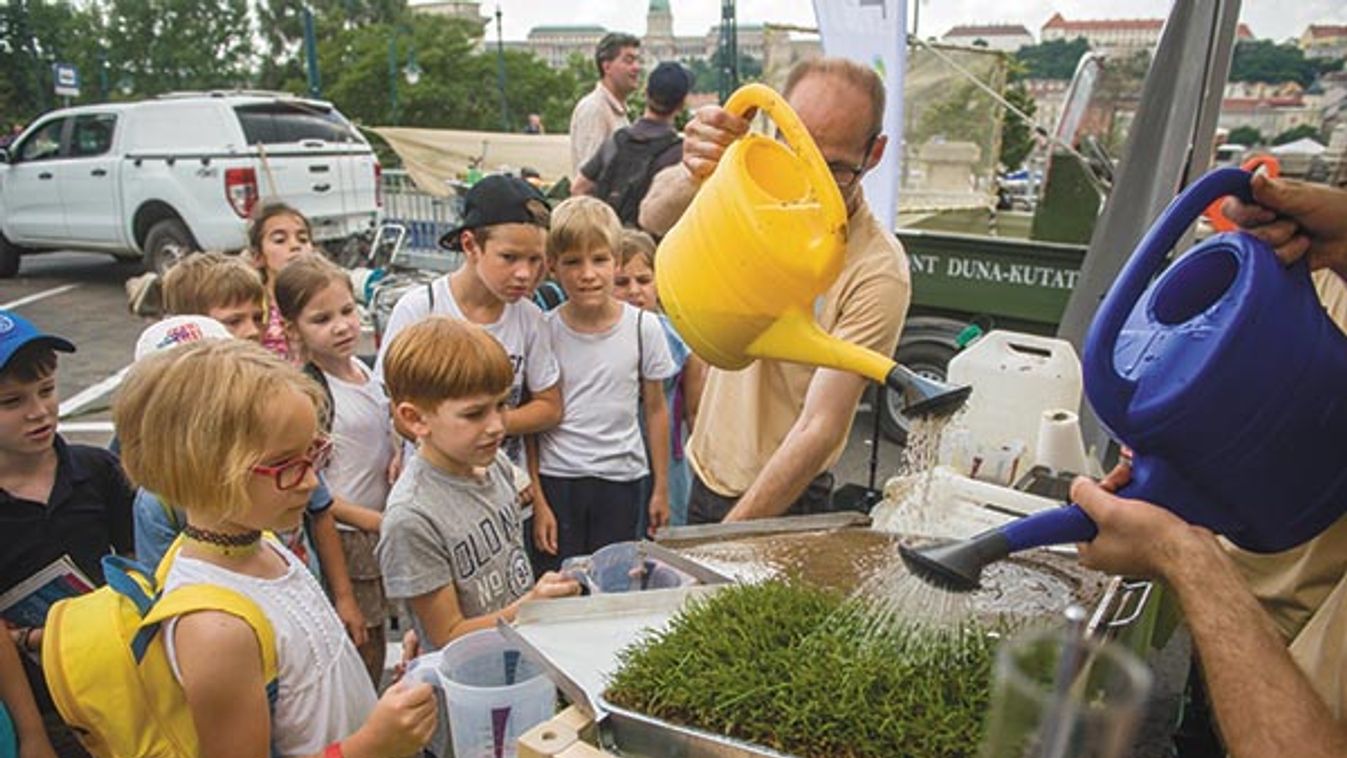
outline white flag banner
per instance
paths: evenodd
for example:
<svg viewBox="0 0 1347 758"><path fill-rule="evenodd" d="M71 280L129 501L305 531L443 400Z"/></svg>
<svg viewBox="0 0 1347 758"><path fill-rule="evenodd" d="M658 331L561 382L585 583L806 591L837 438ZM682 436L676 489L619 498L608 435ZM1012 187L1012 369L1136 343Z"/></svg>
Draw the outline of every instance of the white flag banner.
<svg viewBox="0 0 1347 758"><path fill-rule="evenodd" d="M891 231L896 223L903 128L903 81L906 64L906 0L813 0L824 53L829 56L847 58L874 68L885 79L886 107L883 129L889 140L882 161L863 181L866 198L877 219Z"/></svg>

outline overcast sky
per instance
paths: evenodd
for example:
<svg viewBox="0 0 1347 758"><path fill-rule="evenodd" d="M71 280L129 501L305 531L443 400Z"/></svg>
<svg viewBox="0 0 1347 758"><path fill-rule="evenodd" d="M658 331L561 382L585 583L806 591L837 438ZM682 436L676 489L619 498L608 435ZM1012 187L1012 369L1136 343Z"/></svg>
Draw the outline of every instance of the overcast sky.
<svg viewBox="0 0 1347 758"><path fill-rule="evenodd" d="M1042 24L1057 10L1070 20L1120 16L1120 11L1101 12L1098 0L929 0L920 6L919 32L924 36L938 36L954 25L969 23L1023 23L1036 37ZM483 14L493 14L499 3L505 39L524 39L532 26L559 24L598 24L613 30L644 33L647 3L642 0L482 0ZM1342 0L1244 0L1242 17L1257 36L1280 40L1299 35L1309 23L1347 23L1347 3ZM739 23L774 22L814 26L813 6L810 0L738 0L737 11ZM720 0L670 0L677 35L702 34L719 20ZM1132 0L1125 4L1127 17L1162 17L1168 14L1169 0ZM909 16L916 0L909 0ZM1112 8L1125 7L1121 4L1109 3Z"/></svg>

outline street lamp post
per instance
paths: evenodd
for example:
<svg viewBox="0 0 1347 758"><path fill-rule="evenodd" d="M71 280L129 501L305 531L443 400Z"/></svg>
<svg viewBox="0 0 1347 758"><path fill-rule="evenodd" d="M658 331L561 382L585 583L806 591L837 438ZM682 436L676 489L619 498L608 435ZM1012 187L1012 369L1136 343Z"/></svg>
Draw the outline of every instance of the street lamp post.
<svg viewBox="0 0 1347 758"><path fill-rule="evenodd" d="M399 67L398 69L397 39L402 27L395 27L389 40L388 65L390 108L390 118L393 124L397 126L399 119L398 82ZM414 38L409 42L408 61L401 71L408 85L414 86L420 81L422 70L416 61ZM410 35L411 29L406 29Z"/></svg>
<svg viewBox="0 0 1347 758"><path fill-rule="evenodd" d="M498 3L495 13L497 37L497 59L498 87L500 96L501 108L502 130L506 132L511 131L508 112L508 103L506 91L506 77L503 53L502 12Z"/></svg>

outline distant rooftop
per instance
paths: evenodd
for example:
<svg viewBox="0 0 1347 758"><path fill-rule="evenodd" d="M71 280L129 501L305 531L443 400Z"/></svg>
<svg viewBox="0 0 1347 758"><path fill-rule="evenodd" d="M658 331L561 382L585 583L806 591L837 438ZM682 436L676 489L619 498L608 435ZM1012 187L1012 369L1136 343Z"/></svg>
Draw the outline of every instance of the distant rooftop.
<svg viewBox="0 0 1347 758"><path fill-rule="evenodd" d="M956 25L942 36L946 37L985 37L1008 36L1032 36L1027 28L1022 24L986 24L982 25Z"/></svg>
<svg viewBox="0 0 1347 758"><path fill-rule="evenodd" d="M1164 19L1095 19L1067 20L1058 11L1044 24L1043 29L1061 29L1068 32L1097 32L1110 30L1159 31L1164 27ZM1252 39L1254 36L1249 26L1241 21L1237 28L1237 38L1242 39Z"/></svg>
<svg viewBox="0 0 1347 758"><path fill-rule="evenodd" d="M1347 36L1347 25L1313 25L1308 26L1307 31L1310 37L1338 37Z"/></svg>
<svg viewBox="0 0 1347 758"><path fill-rule="evenodd" d="M606 33L608 29L599 25L545 25L533 27L530 31L529 34L542 33Z"/></svg>

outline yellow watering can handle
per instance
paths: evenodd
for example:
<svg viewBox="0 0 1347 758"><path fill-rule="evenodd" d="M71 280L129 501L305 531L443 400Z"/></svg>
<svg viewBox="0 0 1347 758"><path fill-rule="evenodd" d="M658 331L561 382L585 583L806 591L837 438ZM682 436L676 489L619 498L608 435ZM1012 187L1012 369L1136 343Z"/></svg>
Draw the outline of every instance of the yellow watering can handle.
<svg viewBox="0 0 1347 758"><path fill-rule="evenodd" d="M739 117L745 117L748 112L755 108L762 110L777 124L790 146L804 163L810 184L814 187L827 225L834 228L845 224L847 216L843 200L830 171L815 143L789 104L775 91L761 83L750 83L738 89L729 97L724 106L725 110Z"/></svg>

